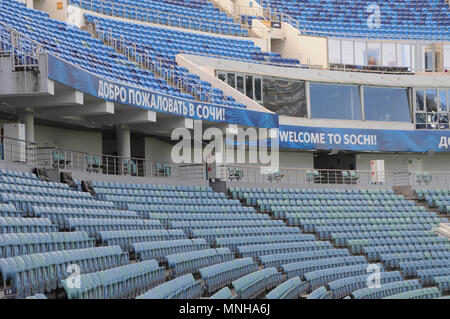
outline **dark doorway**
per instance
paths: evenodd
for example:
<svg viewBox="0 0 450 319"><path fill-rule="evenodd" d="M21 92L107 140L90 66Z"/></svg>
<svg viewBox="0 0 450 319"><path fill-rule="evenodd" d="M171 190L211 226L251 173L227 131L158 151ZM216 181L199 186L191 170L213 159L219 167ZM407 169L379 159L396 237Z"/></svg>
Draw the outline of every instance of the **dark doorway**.
<svg viewBox="0 0 450 319"><path fill-rule="evenodd" d="M319 179L320 183L329 184L347 184L353 183L354 179L350 178L355 175L349 172L356 170L356 154L352 153L345 153L321 152L316 152L314 155L314 169L319 172Z"/></svg>

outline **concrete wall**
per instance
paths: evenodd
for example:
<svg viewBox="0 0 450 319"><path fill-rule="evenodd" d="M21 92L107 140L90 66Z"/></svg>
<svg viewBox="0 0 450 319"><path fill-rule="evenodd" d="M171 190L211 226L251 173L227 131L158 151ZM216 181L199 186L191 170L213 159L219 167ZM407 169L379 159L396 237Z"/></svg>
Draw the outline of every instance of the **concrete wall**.
<svg viewBox="0 0 450 319"><path fill-rule="evenodd" d="M80 28L84 25L84 19L83 10L76 6L69 5L67 8L67 23L68 23L77 27Z"/></svg>
<svg viewBox="0 0 450 319"><path fill-rule="evenodd" d="M67 4L68 0L34 0L33 4L34 8L34 9L46 12L49 14L52 19L54 19L65 22L67 21L67 10L68 6ZM58 9L58 3L61 3L62 7L61 9Z"/></svg>
<svg viewBox="0 0 450 319"><path fill-rule="evenodd" d="M101 132L66 129L39 125L35 125L35 141L39 147L58 147L72 150L98 154L102 154L102 134Z"/></svg>
<svg viewBox="0 0 450 319"><path fill-rule="evenodd" d="M274 39L271 46L273 52L279 52L284 58L298 58L303 64L316 65L324 67L328 67L328 43L327 38L322 37L302 36L298 30L288 23L282 23L282 29L284 33L284 39L278 40Z"/></svg>
<svg viewBox="0 0 450 319"><path fill-rule="evenodd" d="M376 153L372 154L358 154L356 160L358 170L370 170L370 160L385 160L385 170L391 172L408 172L408 164L409 160L422 162L422 171L449 171L450 167L450 154L441 154L437 153L431 156L426 154L379 154Z"/></svg>
<svg viewBox="0 0 450 319"><path fill-rule="evenodd" d="M171 153L172 145L163 141L157 139L152 137L144 137L145 153L145 158L146 160L166 162L171 162Z"/></svg>

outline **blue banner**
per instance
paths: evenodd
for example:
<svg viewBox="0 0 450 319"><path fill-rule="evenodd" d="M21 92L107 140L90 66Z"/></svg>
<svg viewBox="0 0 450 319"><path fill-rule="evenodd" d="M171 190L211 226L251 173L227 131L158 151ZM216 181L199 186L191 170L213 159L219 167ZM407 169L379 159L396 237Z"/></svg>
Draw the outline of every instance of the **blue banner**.
<svg viewBox="0 0 450 319"><path fill-rule="evenodd" d="M338 128L305 127L284 125L280 125L279 129L280 145L281 149L327 150L367 151L386 152L414 152L421 153L430 151L439 152L450 152L450 131L391 130L356 129Z"/></svg>
<svg viewBox="0 0 450 319"><path fill-rule="evenodd" d="M48 77L52 80L73 88L81 92L112 102L133 106L140 109L154 111L193 119L241 125L245 126L267 128L274 128L278 127L278 115L271 113L261 112L249 110L242 108L227 107L180 98L165 94L105 80L61 59L49 54L48 57Z"/></svg>

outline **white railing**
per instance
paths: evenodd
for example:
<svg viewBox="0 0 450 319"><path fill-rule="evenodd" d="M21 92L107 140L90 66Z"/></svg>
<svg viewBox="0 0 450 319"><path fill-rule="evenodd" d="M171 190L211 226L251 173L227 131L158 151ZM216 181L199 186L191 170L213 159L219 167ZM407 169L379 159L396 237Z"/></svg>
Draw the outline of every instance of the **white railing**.
<svg viewBox="0 0 450 319"><path fill-rule="evenodd" d="M357 170L308 169L298 168L287 168L271 169L266 167L254 166L232 165L222 165L220 168L220 176L224 181L246 183L262 183L292 185L312 185L316 184L335 185L358 185L367 186L371 185L384 186L394 186L393 174L387 171L379 171L375 172L371 171Z"/></svg>
<svg viewBox="0 0 450 319"><path fill-rule="evenodd" d="M182 180L205 180L206 176L205 166L202 164L178 164L159 161L153 161L140 158L129 158L110 155L89 153L54 147L41 147L37 149L37 165L44 168L55 169L71 170L96 174L126 176L149 177L160 177L177 179Z"/></svg>
<svg viewBox="0 0 450 319"><path fill-rule="evenodd" d="M33 40L19 32L11 28L4 23L0 21L0 55L12 56L13 70L32 68L37 68L39 65L39 55L43 50L43 46L39 43Z"/></svg>
<svg viewBox="0 0 450 319"><path fill-rule="evenodd" d="M79 0L72 1L72 5L77 5L82 9L109 16L134 20L142 22L151 23L175 27L218 34L233 36L248 37L252 30L251 26L244 25L234 22L226 22L195 17L187 15L171 13L141 6L136 6L125 4L119 4L114 2L103 0Z"/></svg>
<svg viewBox="0 0 450 319"><path fill-rule="evenodd" d="M31 166L36 165L37 161L36 144L22 140L12 138L3 136L0 136L0 160L4 161L16 163L21 163L31 165Z"/></svg>
<svg viewBox="0 0 450 319"><path fill-rule="evenodd" d="M450 171L411 171L407 172L400 172L396 173L395 186L411 186L414 188L450 188Z"/></svg>

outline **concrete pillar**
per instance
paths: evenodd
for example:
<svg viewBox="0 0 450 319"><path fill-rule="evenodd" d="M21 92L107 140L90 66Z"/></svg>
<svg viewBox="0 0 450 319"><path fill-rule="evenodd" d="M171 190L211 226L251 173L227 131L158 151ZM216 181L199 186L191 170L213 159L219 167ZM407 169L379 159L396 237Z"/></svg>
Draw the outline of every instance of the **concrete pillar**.
<svg viewBox="0 0 450 319"><path fill-rule="evenodd" d="M131 146L130 133L130 129L128 126L124 125L118 125L116 128L117 151L118 156L119 156L123 158L131 158Z"/></svg>
<svg viewBox="0 0 450 319"><path fill-rule="evenodd" d="M35 139L34 128L34 115L32 111L26 110L23 115L23 121L25 125L25 133L26 141L33 143L34 143Z"/></svg>

